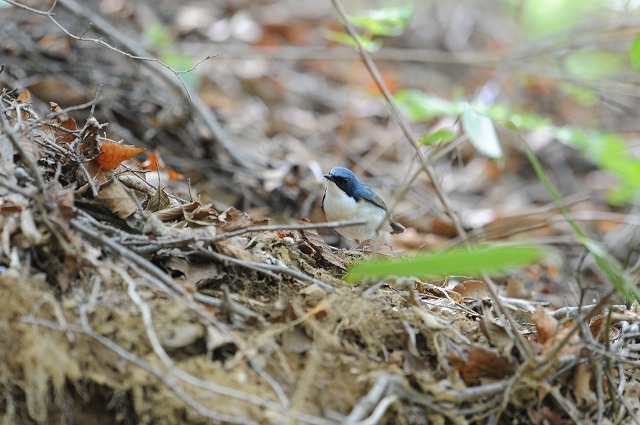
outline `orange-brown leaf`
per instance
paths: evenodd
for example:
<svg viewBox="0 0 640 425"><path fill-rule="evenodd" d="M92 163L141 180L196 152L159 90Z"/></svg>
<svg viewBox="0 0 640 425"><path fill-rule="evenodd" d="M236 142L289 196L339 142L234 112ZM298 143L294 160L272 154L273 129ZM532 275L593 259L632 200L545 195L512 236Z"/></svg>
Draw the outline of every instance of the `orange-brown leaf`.
<svg viewBox="0 0 640 425"><path fill-rule="evenodd" d="M24 92L20 93L16 99L17 104L30 104L31 102L31 96L29 91L25 90ZM26 110L20 109L20 115L21 119L25 121L29 119L30 115Z"/></svg>
<svg viewBox="0 0 640 425"><path fill-rule="evenodd" d="M180 173L167 166L164 162L159 152L156 150L153 152L149 152L147 155L147 159L143 162L142 167L143 169L153 171L166 171L169 177L169 180L181 180L185 177Z"/></svg>
<svg viewBox="0 0 640 425"><path fill-rule="evenodd" d="M63 111L56 102L50 102L51 111L56 114L55 118L58 124L62 127L70 131L77 131L77 125L76 121L65 113ZM75 140L75 136L69 132L59 129L55 129L56 134L58 142L66 143L70 143Z"/></svg>
<svg viewBox="0 0 640 425"><path fill-rule="evenodd" d="M16 99L18 103L30 103L30 92L27 90L23 91L25 92L20 93Z"/></svg>
<svg viewBox="0 0 640 425"><path fill-rule="evenodd" d="M113 141L106 140L101 142L100 149L101 153L96 159L101 168L108 171L116 169L122 162L144 151L146 149L130 145L127 145Z"/></svg>

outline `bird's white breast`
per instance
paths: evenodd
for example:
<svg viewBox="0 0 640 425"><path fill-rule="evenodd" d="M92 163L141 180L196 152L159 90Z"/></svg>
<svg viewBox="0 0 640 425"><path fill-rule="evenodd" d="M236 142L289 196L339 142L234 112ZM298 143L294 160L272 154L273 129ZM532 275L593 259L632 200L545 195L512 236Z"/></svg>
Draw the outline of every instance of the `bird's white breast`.
<svg viewBox="0 0 640 425"><path fill-rule="evenodd" d="M363 199L359 203L349 196L336 186L334 182L328 181L327 188L323 205L326 218L330 221L347 220L362 220L367 222L365 224L339 228L334 229L346 237L362 241L374 238L377 227L386 219L386 212L382 209ZM391 232L391 228L387 220L380 229L385 232Z"/></svg>

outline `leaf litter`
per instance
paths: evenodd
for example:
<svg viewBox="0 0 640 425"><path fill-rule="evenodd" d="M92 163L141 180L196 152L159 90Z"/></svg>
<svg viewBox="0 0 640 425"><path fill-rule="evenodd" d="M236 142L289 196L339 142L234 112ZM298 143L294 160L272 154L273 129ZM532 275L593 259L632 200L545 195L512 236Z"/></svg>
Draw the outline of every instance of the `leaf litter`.
<svg viewBox="0 0 640 425"><path fill-rule="evenodd" d="M157 152L152 152L142 164L131 157L145 149L106 138L104 124L90 117L80 130L74 118L52 101L46 114L38 114L28 92L4 92L0 98L2 163L0 197L0 293L0 333L5 367L0 377L6 419L40 423L92 422L109 423L482 423L499 416L502 423L571 423L587 417L594 423L614 413L630 424L638 410L638 307L567 309L563 316L532 301L525 288L512 288L504 305L517 321L510 324L492 303L483 281L440 282L394 279L375 285L347 286L341 279L346 268L364 256L360 252L334 251L313 228L297 230L265 230L268 221L232 207L221 207L166 187L183 176L165 165ZM282 193L302 191L298 177L283 181ZM514 334L522 335L524 348L517 343ZM624 388L613 385L626 380Z"/></svg>
<svg viewBox="0 0 640 425"><path fill-rule="evenodd" d="M632 326L637 326L637 308L610 313L603 311L591 317L555 318L533 301L527 310L515 305L519 328L533 330L525 335L531 358L514 345L513 328L496 312L483 281L469 280L447 288L447 282L389 281L372 291L368 286L347 286L341 279L346 269L362 253L332 250L313 228L297 230L262 230L269 222L233 208L220 210L210 204L176 198L160 181L154 186L147 182L144 167L124 154L117 166L93 168L89 175L98 190L94 197L81 164L97 159L103 142L97 131L102 125L91 118L82 130L67 128L72 141L49 129L70 122L71 117L38 119L30 114L11 114L22 101L3 94L4 144L13 136L34 146L17 154L14 168L26 167L30 154L46 186L41 194L31 181L4 185L20 191L5 191L0 198L2 253L0 292L6 304L0 311L2 343L6 348L2 381L5 402L36 423L63 423L86 414L122 423L281 423L286 420L302 423L358 423L385 406L378 423L394 423L399 418L442 423L478 423L499 411L503 418L519 421L547 420L557 413L529 410L541 403L552 411L556 402L588 413L599 402L608 410L611 402L597 397L614 376L596 380L595 369L634 376L632 355L614 371L606 368L607 352L601 349L604 342L619 344L618 353L633 337ZM579 320L586 320L592 341L585 343Z"/></svg>

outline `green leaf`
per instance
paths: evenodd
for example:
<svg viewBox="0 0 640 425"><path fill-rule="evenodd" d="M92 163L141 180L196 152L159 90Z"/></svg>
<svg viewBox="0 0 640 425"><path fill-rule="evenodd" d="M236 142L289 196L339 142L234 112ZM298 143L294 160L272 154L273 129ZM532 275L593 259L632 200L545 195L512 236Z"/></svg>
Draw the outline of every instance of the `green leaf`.
<svg viewBox="0 0 640 425"><path fill-rule="evenodd" d="M618 72L622 64L622 60L620 56L613 52L601 50L587 50L585 49L569 53L565 60L565 68L574 76L583 79L601 79L613 76Z"/></svg>
<svg viewBox="0 0 640 425"><path fill-rule="evenodd" d="M589 15L593 16L594 12L600 4L606 4L606 1L598 0L584 0L580 1L572 0L536 0L523 2L519 1L513 1L514 6L513 11L521 22L522 26L527 33L535 37L545 36L549 36L570 30L583 22Z"/></svg>
<svg viewBox="0 0 640 425"><path fill-rule="evenodd" d="M640 33L638 33L638 34L634 40L634 41L630 50L630 58L631 64L634 69L639 69L640 67Z"/></svg>
<svg viewBox="0 0 640 425"><path fill-rule="evenodd" d="M520 266L530 264L541 258L545 252L541 247L532 245L499 245L479 245L456 249L452 249L408 259L375 259L356 264L349 272L345 279L352 282L367 278L381 278L392 275L397 276L415 276L419 277L461 275L470 276L504 271Z"/></svg>
<svg viewBox="0 0 640 425"><path fill-rule="evenodd" d="M159 25L154 24L149 26L145 30L145 34L148 39L158 48L164 48L170 46L174 43L173 37L166 27Z"/></svg>
<svg viewBox="0 0 640 425"><path fill-rule="evenodd" d="M332 41L348 46L353 47L357 47L357 45L353 38L349 34L342 32L338 32L325 29L324 31L324 35L328 40ZM373 40L369 37L363 36L359 36L359 39L364 48L369 52L375 52L379 50L382 46L382 41L378 40Z"/></svg>
<svg viewBox="0 0 640 425"><path fill-rule="evenodd" d="M419 142L424 145L438 143L445 143L452 140L455 136L455 132L449 129L440 129L432 133L424 135L420 138Z"/></svg>
<svg viewBox="0 0 640 425"><path fill-rule="evenodd" d="M575 101L580 104L586 106L595 106L599 101L599 96L594 90L587 88L567 83L561 83L559 86L562 91L569 96Z"/></svg>
<svg viewBox="0 0 640 425"><path fill-rule="evenodd" d="M416 90L400 90L394 96L398 105L409 117L413 122L427 121L433 118L448 115L456 115L462 112L462 108L460 104L451 101L437 96L428 95L423 92Z"/></svg>
<svg viewBox="0 0 640 425"><path fill-rule="evenodd" d="M476 111L472 107L467 107L462 113L461 119L462 125L472 144L482 153L492 158L501 158L503 153L498 140L492 120L487 116Z"/></svg>
<svg viewBox="0 0 640 425"><path fill-rule="evenodd" d="M373 36L396 36L402 33L408 27L413 11L411 7L408 6L404 7L391 7L372 10L357 16L349 16L349 20L356 26L363 28Z"/></svg>

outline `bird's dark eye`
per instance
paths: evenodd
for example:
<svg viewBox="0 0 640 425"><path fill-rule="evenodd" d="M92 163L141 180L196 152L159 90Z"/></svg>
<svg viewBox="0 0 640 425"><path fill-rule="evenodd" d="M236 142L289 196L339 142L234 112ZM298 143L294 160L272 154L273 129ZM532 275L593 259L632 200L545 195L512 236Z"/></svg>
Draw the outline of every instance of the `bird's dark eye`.
<svg viewBox="0 0 640 425"><path fill-rule="evenodd" d="M342 177L337 177L336 179L339 183L343 184L347 183L347 179Z"/></svg>

